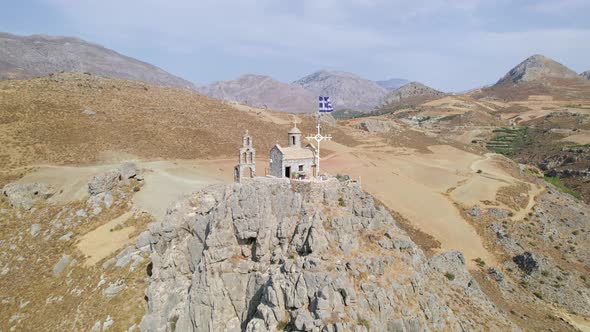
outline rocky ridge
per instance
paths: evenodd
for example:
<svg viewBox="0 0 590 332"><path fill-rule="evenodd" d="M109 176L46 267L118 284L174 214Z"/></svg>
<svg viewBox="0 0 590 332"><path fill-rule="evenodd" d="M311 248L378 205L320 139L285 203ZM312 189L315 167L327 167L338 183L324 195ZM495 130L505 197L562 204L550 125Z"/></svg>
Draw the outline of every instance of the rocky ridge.
<svg viewBox="0 0 590 332"><path fill-rule="evenodd" d="M580 73L580 75L581 77L586 79L589 80L590 80L590 70Z"/></svg>
<svg viewBox="0 0 590 332"><path fill-rule="evenodd" d="M496 83L496 85L511 84L516 84L550 78L575 79L580 77L575 72L552 59L537 54L529 57L512 69Z"/></svg>
<svg viewBox="0 0 590 332"><path fill-rule="evenodd" d="M152 84L190 89L194 88L193 84L183 79L173 75L153 65L123 55L99 45L85 41L80 38L42 35L21 36L0 32L0 80L11 79L20 79L44 76L54 73L65 72L87 72L98 76L134 80Z"/></svg>
<svg viewBox="0 0 590 332"><path fill-rule="evenodd" d="M379 206L355 184L332 179L321 184L292 182L284 179L258 178L238 184L212 186L179 201L171 207L163 221L149 225L152 260L149 285L146 291L148 310L141 323L142 331L260 331L279 330L302 331L350 331L491 330L519 330L488 299L466 269L462 254L450 251L428 259L424 254L397 225L387 210Z"/></svg>

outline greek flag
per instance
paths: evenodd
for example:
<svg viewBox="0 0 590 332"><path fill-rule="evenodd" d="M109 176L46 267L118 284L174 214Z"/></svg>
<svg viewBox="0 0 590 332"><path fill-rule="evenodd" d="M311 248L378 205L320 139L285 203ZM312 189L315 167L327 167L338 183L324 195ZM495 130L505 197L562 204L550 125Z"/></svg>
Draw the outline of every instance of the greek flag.
<svg viewBox="0 0 590 332"><path fill-rule="evenodd" d="M322 113L328 113L333 111L333 107L329 97L327 96L319 96L319 112Z"/></svg>

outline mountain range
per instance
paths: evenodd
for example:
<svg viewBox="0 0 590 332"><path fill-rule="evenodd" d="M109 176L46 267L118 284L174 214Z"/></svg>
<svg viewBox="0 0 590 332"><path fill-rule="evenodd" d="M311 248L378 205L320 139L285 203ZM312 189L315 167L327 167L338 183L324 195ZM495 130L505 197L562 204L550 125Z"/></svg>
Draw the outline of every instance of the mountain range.
<svg viewBox="0 0 590 332"><path fill-rule="evenodd" d="M60 72L85 72L104 77L119 78L144 82L157 85L191 89L195 86L190 82L167 72L153 65L121 54L102 46L73 37L68 37L41 35L22 36L0 32L0 80L9 79L19 79L37 77Z"/></svg>
<svg viewBox="0 0 590 332"><path fill-rule="evenodd" d="M317 106L315 102L317 97L309 91L298 85L285 83L275 80L268 76L248 74L242 76L235 80L229 81L219 81L209 85L196 88L197 92L213 98L236 102L257 107L274 109L294 113L312 112Z"/></svg>
<svg viewBox="0 0 590 332"><path fill-rule="evenodd" d="M155 66L121 54L101 46L78 38L42 35L21 36L0 32L0 80L30 78L60 72L85 72L100 76L140 81L151 84L194 90L210 97L265 108L294 113L315 112L317 95L326 95L331 97L335 110L365 112L410 98L432 98L445 94L420 83L399 78L379 81L368 80L350 72L327 70L320 70L290 83L281 82L268 76L252 74L244 75L234 80L215 82L207 86L195 87L191 82L171 74ZM511 89L515 86L535 84L547 80L561 79L579 81L590 79L590 70L579 74L556 61L541 55L533 55L510 70L494 85L480 90Z"/></svg>

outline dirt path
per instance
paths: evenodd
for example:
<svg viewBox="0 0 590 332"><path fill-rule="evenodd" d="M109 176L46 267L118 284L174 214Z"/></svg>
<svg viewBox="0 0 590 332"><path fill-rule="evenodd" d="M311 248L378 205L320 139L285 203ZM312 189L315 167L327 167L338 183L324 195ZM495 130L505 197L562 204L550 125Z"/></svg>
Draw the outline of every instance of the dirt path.
<svg viewBox="0 0 590 332"><path fill-rule="evenodd" d="M135 229L133 226L122 228L118 230L115 230L116 227L121 225L126 221L133 216L133 212L128 212L102 225L94 230L89 232L81 237L77 245L78 248L87 258L84 263L87 266L91 266L105 258L110 256L126 245L136 240L128 236L133 233Z"/></svg>

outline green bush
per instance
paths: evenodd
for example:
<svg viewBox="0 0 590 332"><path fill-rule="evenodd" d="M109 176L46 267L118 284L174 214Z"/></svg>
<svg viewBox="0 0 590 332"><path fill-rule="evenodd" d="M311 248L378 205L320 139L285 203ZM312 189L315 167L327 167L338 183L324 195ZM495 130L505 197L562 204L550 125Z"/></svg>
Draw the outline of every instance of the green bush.
<svg viewBox="0 0 590 332"><path fill-rule="evenodd" d="M455 275L449 272L447 272L446 271L445 276L449 281L453 281L455 279Z"/></svg>

